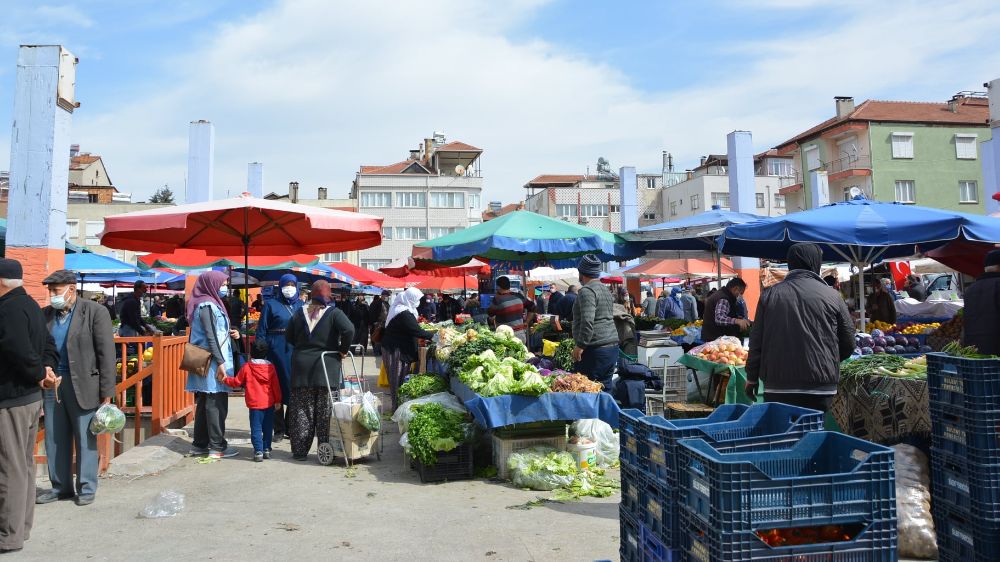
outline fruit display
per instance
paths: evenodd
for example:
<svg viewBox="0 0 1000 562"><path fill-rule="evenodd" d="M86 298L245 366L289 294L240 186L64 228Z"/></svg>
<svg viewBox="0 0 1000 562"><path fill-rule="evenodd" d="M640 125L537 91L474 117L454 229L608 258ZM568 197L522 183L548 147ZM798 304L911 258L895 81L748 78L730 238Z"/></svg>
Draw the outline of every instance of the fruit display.
<svg viewBox="0 0 1000 562"><path fill-rule="evenodd" d="M701 359L721 364L741 367L745 365L748 353L737 339L725 336L697 347L691 350L690 354Z"/></svg>
<svg viewBox="0 0 1000 562"><path fill-rule="evenodd" d="M889 323L877 320L867 322L867 329L873 331L878 330L882 332L888 332L894 330L894 325Z"/></svg>
<svg viewBox="0 0 1000 562"><path fill-rule="evenodd" d="M929 347L921 343L921 339L914 335L909 336L898 333L886 333L879 329L873 329L870 334L858 333L855 337L855 355L868 355L881 353L894 354L907 354L926 353L933 350Z"/></svg>
<svg viewBox="0 0 1000 562"><path fill-rule="evenodd" d="M940 351L950 343L961 339L961 337L964 325L963 316L960 311L957 315L950 320L940 324L939 328L928 336L927 343L933 350Z"/></svg>
<svg viewBox="0 0 1000 562"><path fill-rule="evenodd" d="M899 324L895 327L895 331L905 335L922 335L929 334L939 328L941 324L936 322L934 323L915 323Z"/></svg>

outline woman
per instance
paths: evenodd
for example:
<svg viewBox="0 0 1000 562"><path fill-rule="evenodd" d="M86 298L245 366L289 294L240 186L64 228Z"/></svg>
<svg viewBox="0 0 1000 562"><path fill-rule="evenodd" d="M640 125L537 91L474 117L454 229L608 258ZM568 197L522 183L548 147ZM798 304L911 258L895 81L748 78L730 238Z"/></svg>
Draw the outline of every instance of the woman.
<svg viewBox="0 0 1000 562"><path fill-rule="evenodd" d="M299 291L296 277L291 274L284 274L279 281L279 294L264 303L257 329L257 338L265 338L270 348L267 359L276 367L282 394L282 402L275 411L274 430L274 441L279 442L286 433L284 417L284 408L288 403L291 387L291 360L293 349L285 337L290 322L295 313L304 305L299 299Z"/></svg>
<svg viewBox="0 0 1000 562"><path fill-rule="evenodd" d="M239 331L231 329L226 311L225 299L228 294L228 278L224 272L210 271L199 275L187 304L186 317L190 327L190 343L210 352L212 357L207 374L202 376L189 371L185 390L194 393L196 405L194 425L194 436L191 454L199 456L205 455L217 459L235 456L237 451L229 447L225 437L225 423L228 410L229 387L217 380L217 375L233 376L232 348L231 344L232 338L239 338Z"/></svg>
<svg viewBox="0 0 1000 562"><path fill-rule="evenodd" d="M404 378L409 375L411 364L418 359L418 339L431 339L435 332L422 330L417 321L418 314L417 307L423 297L422 291L411 287L395 296L386 319L386 325L382 342L382 358L389 380L394 412L398 407L398 389Z"/></svg>
<svg viewBox="0 0 1000 562"><path fill-rule="evenodd" d="M323 365L326 365L330 388L339 390L342 372L341 361L347 355L354 337L354 328L345 314L334 306L330 284L324 280L318 280L312 286L309 303L295 312L285 334L288 343L294 347L291 359L291 387L288 413L285 420L294 460L305 460L315 436L319 444L329 442L330 419L332 407ZM335 352L323 357L323 352Z"/></svg>
<svg viewBox="0 0 1000 562"><path fill-rule="evenodd" d="M866 308L869 321L880 321L889 324L896 324L897 315L894 300L884 280L880 283L877 279L874 284L873 292L868 297Z"/></svg>
<svg viewBox="0 0 1000 562"><path fill-rule="evenodd" d="M353 344L361 347L363 351L366 350L368 342L370 317L369 319L369 308L362 295L358 295L349 315L355 330L355 334Z"/></svg>

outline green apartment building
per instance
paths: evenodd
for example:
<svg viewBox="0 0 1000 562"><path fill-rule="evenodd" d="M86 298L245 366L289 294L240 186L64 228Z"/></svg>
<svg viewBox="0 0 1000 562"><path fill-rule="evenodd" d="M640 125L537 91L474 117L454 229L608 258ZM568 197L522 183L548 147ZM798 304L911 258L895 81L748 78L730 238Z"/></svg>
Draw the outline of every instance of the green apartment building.
<svg viewBox="0 0 1000 562"><path fill-rule="evenodd" d="M776 151L793 157L793 184L782 189L788 212L812 208L810 177L811 171L826 171L831 202L848 198L852 188L857 188L871 199L897 202L982 214L985 210L980 143L990 139L987 97L961 92L945 103L868 100L855 107L853 98L835 97L837 115L779 145Z"/></svg>

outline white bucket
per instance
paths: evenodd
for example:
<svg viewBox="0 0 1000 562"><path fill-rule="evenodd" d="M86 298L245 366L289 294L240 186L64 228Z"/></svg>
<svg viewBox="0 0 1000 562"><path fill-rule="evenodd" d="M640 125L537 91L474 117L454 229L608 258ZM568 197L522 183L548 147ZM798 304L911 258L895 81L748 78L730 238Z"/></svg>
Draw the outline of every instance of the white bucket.
<svg viewBox="0 0 1000 562"><path fill-rule="evenodd" d="M596 468L597 462L597 444L593 442L584 444L568 444L569 451L575 458L580 469Z"/></svg>

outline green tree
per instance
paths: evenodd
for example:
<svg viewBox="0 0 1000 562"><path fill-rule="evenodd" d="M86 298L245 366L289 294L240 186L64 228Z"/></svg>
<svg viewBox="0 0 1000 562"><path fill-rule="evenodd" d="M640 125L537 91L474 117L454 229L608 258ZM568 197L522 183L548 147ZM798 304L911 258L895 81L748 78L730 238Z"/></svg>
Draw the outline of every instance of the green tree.
<svg viewBox="0 0 1000 562"><path fill-rule="evenodd" d="M150 203L165 204L171 204L175 203L173 194L168 185L165 184L164 186L160 188L153 194L149 200Z"/></svg>

